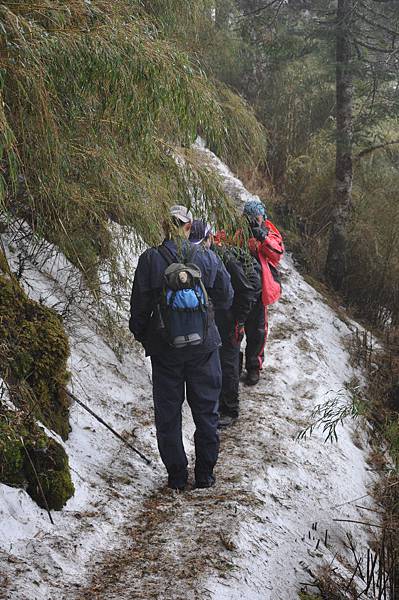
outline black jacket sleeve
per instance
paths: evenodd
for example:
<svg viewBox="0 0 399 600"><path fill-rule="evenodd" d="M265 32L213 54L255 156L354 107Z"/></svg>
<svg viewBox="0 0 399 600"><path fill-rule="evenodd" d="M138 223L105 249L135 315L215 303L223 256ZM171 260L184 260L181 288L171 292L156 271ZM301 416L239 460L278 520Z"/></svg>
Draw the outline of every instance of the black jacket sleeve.
<svg viewBox="0 0 399 600"><path fill-rule="evenodd" d="M142 343L145 341L149 324L154 307L154 293L151 288L149 279L150 270L149 266L150 256L148 251L140 256L135 273L130 305L130 313L129 328L135 338Z"/></svg>

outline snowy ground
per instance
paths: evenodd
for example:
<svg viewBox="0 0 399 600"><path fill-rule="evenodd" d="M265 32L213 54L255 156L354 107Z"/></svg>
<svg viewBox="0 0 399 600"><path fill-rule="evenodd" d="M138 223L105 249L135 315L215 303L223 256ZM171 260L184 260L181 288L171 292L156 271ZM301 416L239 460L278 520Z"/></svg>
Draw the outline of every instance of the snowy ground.
<svg viewBox="0 0 399 600"><path fill-rule="evenodd" d="M298 597L298 592L319 565L332 564L343 571L350 560L349 537L360 552L367 547L370 531L366 527L333 519L375 520L374 515L357 506L370 507L369 492L373 477L368 468L364 424L348 423L338 430L338 443L325 445L319 431L306 441L296 442L296 436L309 422L310 411L317 405L334 396L349 397L344 385L354 376L346 346L352 332L301 277L289 256L283 263L283 298L271 311L266 363L259 386L241 389L241 417L235 426L222 433L221 456L216 470L217 484L214 488L178 494L165 489L165 473L158 457L152 413L150 368L138 344L127 337L125 353L120 361L99 328L97 319L83 305L74 307L70 323L72 391L154 461L150 468L75 403L71 409L72 434L66 444L77 492L61 512L53 513L54 525L23 491L0 485L0 597L11 600L146 599L184 600L208 598L216 600L290 600ZM24 273L28 291L35 299L46 297L46 303L62 305L65 299L60 279L66 274L68 265L57 262L50 268L48 263L39 271L34 265ZM193 425L187 409L184 415L185 443L188 453L193 457Z"/></svg>

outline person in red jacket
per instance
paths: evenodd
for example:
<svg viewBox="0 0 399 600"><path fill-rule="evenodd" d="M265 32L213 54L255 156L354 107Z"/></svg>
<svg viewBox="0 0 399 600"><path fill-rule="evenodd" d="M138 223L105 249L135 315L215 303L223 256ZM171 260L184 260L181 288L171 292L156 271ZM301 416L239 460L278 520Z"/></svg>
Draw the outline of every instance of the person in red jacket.
<svg viewBox="0 0 399 600"><path fill-rule="evenodd" d="M277 268L284 252L284 247L281 235L278 230L267 217L265 208L262 202L254 199L246 202L243 213L248 221L250 232L250 237L248 241L248 247L260 264L262 273L262 292L261 297L250 313L245 323L245 331L247 343L245 354L245 366L247 373L245 383L250 386L258 383L264 359L264 349L267 337L268 323L267 306L277 301L281 294L281 286Z"/></svg>

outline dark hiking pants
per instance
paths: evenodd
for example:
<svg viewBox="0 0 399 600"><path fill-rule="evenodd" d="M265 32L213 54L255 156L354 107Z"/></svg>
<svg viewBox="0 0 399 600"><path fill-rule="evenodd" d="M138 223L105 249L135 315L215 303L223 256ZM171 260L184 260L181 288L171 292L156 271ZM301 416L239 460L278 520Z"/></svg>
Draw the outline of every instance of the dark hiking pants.
<svg viewBox="0 0 399 600"><path fill-rule="evenodd" d="M239 379L240 375L239 371L240 351L239 345L232 343L231 336L234 326L234 321L232 320L228 311L218 311L216 314L216 321L222 341L222 345L219 351L222 371L222 388L219 403L219 408L220 414L227 415L236 418L239 413Z"/></svg>
<svg viewBox="0 0 399 600"><path fill-rule="evenodd" d="M245 323L245 331L247 344L245 354L245 365L247 370L261 369L264 361L264 351L267 335L267 328L268 324L267 319L267 308L259 300L250 313Z"/></svg>
<svg viewBox="0 0 399 600"><path fill-rule="evenodd" d="M187 479L187 460L182 439L182 405L186 394L196 428L194 437L196 461L195 466L195 479L206 479L212 472L217 460L219 447L219 437L217 429L219 396L221 387L221 371L218 348L208 353L202 353L188 349L179 350L171 350L169 354L152 356L153 392L157 438L161 458L168 472L170 485L184 485Z"/></svg>

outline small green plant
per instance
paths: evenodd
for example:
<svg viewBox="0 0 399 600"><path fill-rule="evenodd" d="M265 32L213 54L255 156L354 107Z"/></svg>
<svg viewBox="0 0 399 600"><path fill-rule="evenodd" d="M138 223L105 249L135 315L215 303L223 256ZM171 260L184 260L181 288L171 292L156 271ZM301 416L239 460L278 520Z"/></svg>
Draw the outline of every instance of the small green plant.
<svg viewBox="0 0 399 600"><path fill-rule="evenodd" d="M396 416L392 416L386 423L384 429L383 428L385 438L388 442L390 455L394 461L397 469L399 468L399 418Z"/></svg>
<svg viewBox="0 0 399 600"><path fill-rule="evenodd" d="M320 595L316 595L310 594L306 592L299 592L299 600L322 600L322 598Z"/></svg>
<svg viewBox="0 0 399 600"><path fill-rule="evenodd" d="M297 440L303 440L312 435L315 430L321 428L325 438L324 442L333 442L338 440L337 429L338 425L343 425L344 420L349 417L353 419L363 414L363 402L357 394L359 387L349 387L335 392L327 392L334 395L328 398L325 402L317 405L312 412L310 416L311 422L305 429L301 430L297 436Z"/></svg>

